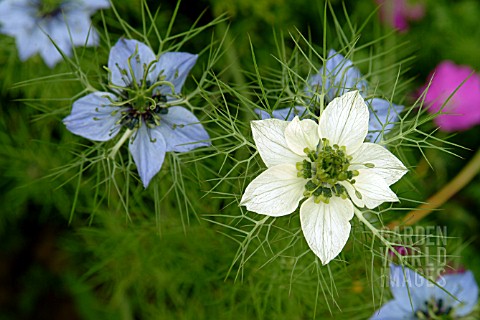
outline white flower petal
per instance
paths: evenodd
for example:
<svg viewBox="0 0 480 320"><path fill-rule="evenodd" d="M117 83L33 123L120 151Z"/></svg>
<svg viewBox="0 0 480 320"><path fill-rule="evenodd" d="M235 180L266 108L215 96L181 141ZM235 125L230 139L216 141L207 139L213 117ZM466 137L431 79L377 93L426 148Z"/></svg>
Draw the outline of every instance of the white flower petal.
<svg viewBox="0 0 480 320"><path fill-rule="evenodd" d="M401 161L389 151L380 145L372 143L363 143L359 149L352 155L352 164L348 169L353 170L365 169L364 163L369 163L374 164L374 168L368 169L368 172L373 172L383 178L388 185L390 185L396 182L408 171Z"/></svg>
<svg viewBox="0 0 480 320"><path fill-rule="evenodd" d="M303 198L304 186L307 180L297 177L297 171L295 165L289 164L283 164L269 168L254 179L247 187L241 200L240 205L246 206L247 210L261 214L277 217L287 215L293 212L298 207L299 201Z"/></svg>
<svg viewBox="0 0 480 320"><path fill-rule="evenodd" d="M350 183L343 181L338 182L345 187L347 191L347 192L350 197L352 201L357 207L361 208L365 207L364 201L363 200L358 198L355 194L355 190Z"/></svg>
<svg viewBox="0 0 480 320"><path fill-rule="evenodd" d="M354 213L353 203L349 200L344 200L339 197L333 196L328 204L321 202L317 205L312 197L303 203L300 209L300 216L302 229L306 240L311 249L320 259L324 266L339 254L345 245L349 237L351 226L349 222L352 218Z"/></svg>
<svg viewBox="0 0 480 320"><path fill-rule="evenodd" d="M284 133L286 142L288 147L293 151L299 155L305 157L304 149L307 147L311 150L315 150L319 142L318 129L318 124L314 121L309 119L301 120L300 121L297 115L287 126Z"/></svg>
<svg viewBox="0 0 480 320"><path fill-rule="evenodd" d="M321 115L320 119L319 132L320 138L327 138L331 145L336 144L346 147L348 154L355 152L362 144L368 132L369 114L368 108L363 99L358 91L353 91L345 94L331 101Z"/></svg>
<svg viewBox="0 0 480 320"><path fill-rule="evenodd" d="M351 184L344 182L340 182L347 190L348 193L355 205L362 208L366 206L367 208L372 209L385 202L398 202L399 200L394 192L389 187L382 177L374 173L369 171L371 169L363 169L359 171L359 176L355 177L354 189ZM361 195L361 199L357 197L356 192L357 190Z"/></svg>
<svg viewBox="0 0 480 320"><path fill-rule="evenodd" d="M268 119L264 120L251 121L252 134L258 151L262 159L268 168L277 165L287 163L294 164L297 162L301 162L306 157L302 157L290 150L286 142L284 132L289 122L276 119Z"/></svg>

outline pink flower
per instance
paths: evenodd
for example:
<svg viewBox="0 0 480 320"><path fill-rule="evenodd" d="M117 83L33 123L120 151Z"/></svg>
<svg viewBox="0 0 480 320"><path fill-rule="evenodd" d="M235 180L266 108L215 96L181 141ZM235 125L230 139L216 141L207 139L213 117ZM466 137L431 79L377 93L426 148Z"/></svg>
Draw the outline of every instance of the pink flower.
<svg viewBox="0 0 480 320"><path fill-rule="evenodd" d="M414 4L409 3L409 1L405 0L376 0L376 4L381 5L379 13L381 21L388 24L393 28L403 31L408 30L408 21L415 21L421 19L424 15L424 5L420 3Z"/></svg>
<svg viewBox="0 0 480 320"><path fill-rule="evenodd" d="M428 86L428 91L425 98L425 105L427 105L429 113L435 113L441 111L444 113L435 118L435 123L444 131L449 131L466 130L480 123L480 75L474 72L474 70L467 66L459 66L450 61L444 61L438 65L434 71L430 75L428 79L432 80L429 88L427 83L422 89L423 92ZM448 102L446 102L450 96L458 87L458 89Z"/></svg>
<svg viewBox="0 0 480 320"><path fill-rule="evenodd" d="M411 248L402 246L393 246L393 250L389 249L389 251L388 252L391 257L395 257L396 255L395 251L402 256L406 256L411 254L413 250Z"/></svg>
<svg viewBox="0 0 480 320"><path fill-rule="evenodd" d="M440 276L440 277L445 275L454 274L463 274L467 271L463 266L459 266L457 269L451 268L453 267L449 267L445 269L444 269ZM448 267L448 264L447 265Z"/></svg>

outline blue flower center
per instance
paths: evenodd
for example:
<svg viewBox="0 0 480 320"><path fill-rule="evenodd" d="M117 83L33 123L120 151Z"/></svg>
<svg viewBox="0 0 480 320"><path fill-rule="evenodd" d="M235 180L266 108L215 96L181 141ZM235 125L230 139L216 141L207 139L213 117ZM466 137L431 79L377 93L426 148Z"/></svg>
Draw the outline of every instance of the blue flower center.
<svg viewBox="0 0 480 320"><path fill-rule="evenodd" d="M143 108L136 108L134 104L127 103L126 106L129 108L125 111L122 111L122 116L119 123L124 126L131 130L137 129L142 125L142 119L146 126L150 128L154 128L160 125L161 116L168 113L168 108L164 105L167 101L166 96L159 94L160 95L155 95L146 101L143 102ZM134 102L138 105L138 100ZM153 101L156 103L151 103Z"/></svg>
<svg viewBox="0 0 480 320"><path fill-rule="evenodd" d="M121 117L117 124L120 124L131 130L140 128L144 123L148 128L152 129L160 125L161 117L167 114L169 105L168 103L167 94L163 94L162 87L171 87L172 93L174 90L173 86L165 80L165 76L160 75L155 79L151 79L151 75L156 66L156 59L148 63L142 63L137 47L134 52L128 59L128 69L122 68L117 62L116 66L121 74L125 85L123 87L112 85L113 89L117 91L117 96L121 97L119 101L114 104L125 109L121 112ZM134 70L143 70L141 77Z"/></svg>
<svg viewBox="0 0 480 320"><path fill-rule="evenodd" d="M454 320L454 311L452 307L448 306L444 306L444 302L442 298L437 300L432 299L424 303L425 307L415 312L415 318L425 320Z"/></svg>
<svg viewBox="0 0 480 320"><path fill-rule="evenodd" d="M305 186L304 196L307 197L313 196L315 203L323 202L328 204L332 196L336 196L346 200L347 194L345 187L339 183L345 181L351 185L355 185L355 179L352 179L360 173L356 170L349 170L350 164L352 157L346 154L346 148L335 144L331 147L328 140L323 138L317 147L317 150L311 150L306 147L304 151L308 158L296 164L297 172L297 177L302 177L308 180ZM358 192L357 197L362 198Z"/></svg>

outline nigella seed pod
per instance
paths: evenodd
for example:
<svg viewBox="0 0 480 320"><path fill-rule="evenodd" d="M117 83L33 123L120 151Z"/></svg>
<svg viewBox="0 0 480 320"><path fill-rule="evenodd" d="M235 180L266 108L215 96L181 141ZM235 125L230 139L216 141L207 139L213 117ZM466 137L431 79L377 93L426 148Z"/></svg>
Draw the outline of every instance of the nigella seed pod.
<svg viewBox="0 0 480 320"><path fill-rule="evenodd" d="M325 197L330 198L332 197L332 190L329 188L322 187L322 193Z"/></svg>
<svg viewBox="0 0 480 320"><path fill-rule="evenodd" d="M130 114L123 120L122 120L121 124L128 128L128 129L132 130L137 127L138 127L139 123L139 120L137 116Z"/></svg>
<svg viewBox="0 0 480 320"><path fill-rule="evenodd" d="M306 183L305 188L308 191L312 191L316 189L317 187L317 185L310 180Z"/></svg>
<svg viewBox="0 0 480 320"><path fill-rule="evenodd" d="M313 191L313 195L316 197L320 196L322 193L322 188L318 188Z"/></svg>

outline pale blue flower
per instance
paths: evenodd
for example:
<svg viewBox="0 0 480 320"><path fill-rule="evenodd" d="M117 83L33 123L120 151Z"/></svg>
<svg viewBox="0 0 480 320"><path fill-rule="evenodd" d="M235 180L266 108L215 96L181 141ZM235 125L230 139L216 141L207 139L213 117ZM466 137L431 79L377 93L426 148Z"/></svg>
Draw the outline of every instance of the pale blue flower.
<svg viewBox="0 0 480 320"><path fill-rule="evenodd" d="M390 266L390 288L394 299L383 305L370 319L376 320L425 319L455 319L459 317L463 317L471 313L478 300L478 286L471 271L461 273L441 275L435 285L419 274L410 269L392 264Z"/></svg>
<svg viewBox="0 0 480 320"><path fill-rule="evenodd" d="M265 111L257 108L254 111L260 118L262 120L268 119L272 117L278 119L289 121L294 120L292 119L296 116L300 116L298 117L303 118L305 116L306 112L306 107L296 106L292 108L285 108L274 110L272 111L272 115Z"/></svg>
<svg viewBox="0 0 480 320"><path fill-rule="evenodd" d="M55 45L67 56L72 56L72 46L97 46L99 39L96 30L91 27L90 16L99 9L107 8L111 5L108 0L60 0L56 1L40 0L2 0L0 4L0 33L6 34L15 38L20 60L24 61L38 52L50 69L63 58Z"/></svg>
<svg viewBox="0 0 480 320"><path fill-rule="evenodd" d="M325 94L325 101L324 105L328 105L334 98L342 96L346 92L358 90L363 98L366 96L368 88L367 84L358 68L355 67L351 61L334 50L330 50L326 64L320 69L318 73L309 78L305 93L308 97L313 97L315 93L322 93L322 87ZM402 111L404 107L400 105L392 104L386 100L378 98L370 98L365 101L369 107L370 114L369 123L369 132L366 138L368 141L377 142L381 139L380 135L388 133L393 127L393 123L398 120L398 114ZM255 110L262 120L273 117L279 119L289 121L293 119L296 114L307 116L306 107L296 106L292 108L285 108L274 110L271 115L265 111L258 109ZM325 83L323 80L325 75Z"/></svg>
<svg viewBox="0 0 480 320"><path fill-rule="evenodd" d="M186 152L199 147L210 145L208 134L194 114L180 105L183 101L179 94L189 72L196 62L198 55L180 52L165 52L157 59L153 51L147 45L135 40L120 39L111 49L108 64L112 92L94 92L73 102L72 113L63 120L68 130L85 138L96 141L107 141L116 136L124 126L127 130L125 134L131 133L129 148L137 167L141 179L145 188L162 166L166 152Z"/></svg>
<svg viewBox="0 0 480 320"><path fill-rule="evenodd" d="M351 61L332 49L329 52L326 64L320 69L318 74L313 75L308 82L307 94L312 95L313 92L321 93L323 88L326 94L325 99L325 106L335 98L341 96L345 93L354 90L358 90L363 97L366 92L368 87L367 82L363 79L359 69L355 67ZM323 83L323 77L325 73L325 83Z"/></svg>

